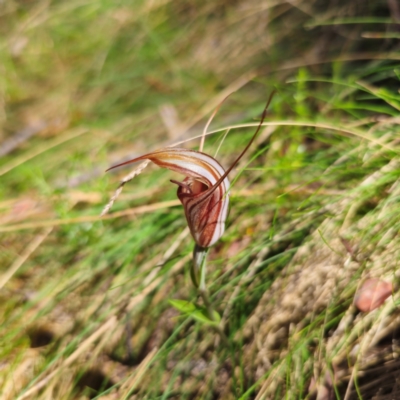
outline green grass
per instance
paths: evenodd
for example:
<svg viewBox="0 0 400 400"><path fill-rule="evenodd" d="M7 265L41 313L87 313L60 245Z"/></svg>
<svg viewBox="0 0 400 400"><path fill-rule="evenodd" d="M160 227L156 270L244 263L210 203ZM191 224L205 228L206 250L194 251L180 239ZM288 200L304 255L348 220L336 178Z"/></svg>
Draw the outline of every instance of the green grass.
<svg viewBox="0 0 400 400"><path fill-rule="evenodd" d="M337 399L371 399L380 387L388 394L396 385L389 372L396 369L398 314L399 212L399 76L395 12L384 2L327 5L322 2L279 3L265 2L198 2L102 1L5 2L0 9L0 152L9 147L0 160L0 398L9 399L141 398L146 399L313 399L313 390L332 389ZM221 144L217 159L227 168L250 140L269 93L277 89L261 133L238 167L232 171L231 207L225 234L209 253L207 282L214 307L222 317L229 345L221 344L214 329L176 311L168 300L184 300L201 303L188 275L194 240L181 234L186 225L182 206L169 203L176 199L176 187L168 181L178 175L151 165L126 186L105 220L98 216L129 168L104 173L106 169L124 159L183 140L188 148L198 149L200 135L209 115L226 95L235 90L214 119L203 150L212 156ZM380 309L363 315L351 305L359 284L370 276L393 282L394 294ZM365 32L378 32L382 39L372 39Z"/></svg>

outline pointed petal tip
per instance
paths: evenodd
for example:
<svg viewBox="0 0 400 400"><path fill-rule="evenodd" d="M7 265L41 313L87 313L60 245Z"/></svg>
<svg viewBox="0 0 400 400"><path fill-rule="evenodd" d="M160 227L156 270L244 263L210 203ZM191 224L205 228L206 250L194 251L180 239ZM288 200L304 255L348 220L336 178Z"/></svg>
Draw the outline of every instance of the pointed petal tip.
<svg viewBox="0 0 400 400"><path fill-rule="evenodd" d="M107 169L105 172L107 172L118 167L133 163L141 160L145 158L145 156L142 156L135 158L124 162L113 166Z"/></svg>

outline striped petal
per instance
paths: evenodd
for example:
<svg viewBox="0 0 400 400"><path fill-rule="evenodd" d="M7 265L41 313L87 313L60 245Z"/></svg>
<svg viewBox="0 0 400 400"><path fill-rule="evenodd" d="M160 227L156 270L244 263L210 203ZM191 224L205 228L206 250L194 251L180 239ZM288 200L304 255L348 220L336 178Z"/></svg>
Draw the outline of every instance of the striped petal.
<svg viewBox="0 0 400 400"><path fill-rule="evenodd" d="M270 96L262 114L260 123L251 139L241 153L226 171L214 158L202 152L195 151L182 148L167 148L152 152L112 167L110 169L147 159L161 167L166 168L184 175L185 179L180 182L174 180L170 181L178 185L177 194L184 208L187 221L192 235L197 245L204 250L215 243L224 233L229 201L229 192L230 184L227 177L230 172L250 147L258 133L264 120L267 109L275 92L274 90ZM202 251L196 247L197 251Z"/></svg>
<svg viewBox="0 0 400 400"><path fill-rule="evenodd" d="M146 159L150 160L162 168L166 168L186 176L183 182L171 181L179 186L177 194L184 208L186 217L192 236L198 245L205 248L214 244L224 233L229 201L229 191L230 184L223 167L213 158L205 153L179 148L166 148L139 157L113 167L113 168Z"/></svg>

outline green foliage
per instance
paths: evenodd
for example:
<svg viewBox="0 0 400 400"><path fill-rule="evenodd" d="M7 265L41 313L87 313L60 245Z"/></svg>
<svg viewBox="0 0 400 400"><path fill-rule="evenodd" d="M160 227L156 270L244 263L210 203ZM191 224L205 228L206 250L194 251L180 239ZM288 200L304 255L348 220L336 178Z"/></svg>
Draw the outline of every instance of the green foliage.
<svg viewBox="0 0 400 400"><path fill-rule="evenodd" d="M208 315L206 308L193 303L189 301L181 300L176 300L172 299L168 301L170 304L183 314L189 316L202 323L207 325L218 325L221 319L221 318L217 311L214 311L214 320L211 320Z"/></svg>
<svg viewBox="0 0 400 400"><path fill-rule="evenodd" d="M364 274L382 274L388 264L396 284L397 253L384 257L399 232L398 149L399 77L395 14L386 1L276 3L270 2L94 1L3 2L0 7L0 338L0 398L87 398L109 394L122 398L253 398L266 382L276 389L272 398L307 398L310 383L319 370L335 372L334 358L347 351L349 363L367 324L356 314L354 325L348 324L337 344L327 350L327 342L349 315L354 294ZM181 206L168 203L176 199L175 174L150 166L126 186L106 219L98 216L128 169L103 172L121 160L189 138L185 146L195 149L206 120L227 92L238 90L222 105L209 130L204 150L218 159L227 168L252 136L268 94L277 89L262 131L245 158L231 174L231 208L224 237L210 250L206 280L215 314L213 321L189 278L193 240L181 234L186 224ZM279 328L288 334L269 352L261 336L267 322L280 319L278 311L260 319L257 329L249 329L260 304L279 304L287 281L297 275L300 284L305 276L291 268L307 246L319 242L315 254L327 248L334 255L347 254L344 245L332 245L332 228L323 224L331 218L339 226L350 226L341 239L355 249L358 266L342 292L326 291L329 301L325 306ZM216 324L225 332L230 345L216 344ZM340 379L334 386L337 398L343 397L348 381ZM366 389L357 381L356 392L369 399ZM340 366L345 377L352 374Z"/></svg>

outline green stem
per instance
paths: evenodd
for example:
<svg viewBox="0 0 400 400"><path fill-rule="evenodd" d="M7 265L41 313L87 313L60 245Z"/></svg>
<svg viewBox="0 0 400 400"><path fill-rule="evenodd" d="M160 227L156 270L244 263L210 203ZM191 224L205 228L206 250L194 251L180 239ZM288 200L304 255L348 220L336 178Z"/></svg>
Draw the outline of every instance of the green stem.
<svg viewBox="0 0 400 400"><path fill-rule="evenodd" d="M215 317L216 313L211 301L209 295L206 284L206 261L209 248L202 248L196 244L193 253L193 264L191 270L191 275L192 281L204 303L207 313L209 319L214 322L213 326L220 336L222 341L226 347L229 347L229 342L223 330L219 324Z"/></svg>
<svg viewBox="0 0 400 400"><path fill-rule="evenodd" d="M228 339L225 334L215 317L215 311L213 307L209 297L208 290L205 288L200 288L199 286L198 290L199 294L203 300L209 319L215 322L216 323L212 325L217 332L220 336L222 341L227 348L229 348L229 343Z"/></svg>

